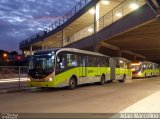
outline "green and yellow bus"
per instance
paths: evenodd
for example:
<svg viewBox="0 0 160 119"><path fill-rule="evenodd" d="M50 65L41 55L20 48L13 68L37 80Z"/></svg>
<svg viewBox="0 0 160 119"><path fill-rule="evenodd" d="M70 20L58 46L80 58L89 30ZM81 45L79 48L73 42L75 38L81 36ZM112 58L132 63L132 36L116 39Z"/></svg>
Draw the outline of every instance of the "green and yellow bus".
<svg viewBox="0 0 160 119"><path fill-rule="evenodd" d="M159 76L160 72L159 71L159 65L156 63L151 62L147 61L143 61L139 62L136 62L132 63L132 76L134 77L138 77L136 78L141 77L146 77Z"/></svg>
<svg viewBox="0 0 160 119"><path fill-rule="evenodd" d="M125 82L126 79L131 79L132 77L132 72L131 61L128 60L124 58L120 57L113 57L115 58L110 58L110 61L111 73L112 71L111 76L111 80L119 80L119 82Z"/></svg>
<svg viewBox="0 0 160 119"><path fill-rule="evenodd" d="M89 83L98 82L103 85L104 83L108 81L112 81L113 79L110 66L117 63L114 63L118 58L111 58L108 56L99 53L81 50L76 49L72 48L62 48L60 49L55 49L39 51L35 52L33 56L31 58L29 65L29 86L34 87L60 87L69 86L70 89L72 89L79 85ZM116 71L113 73L117 72L116 73L119 77L116 76L116 80L120 80L120 82L124 82L127 76L128 76L128 72L123 68L128 68L124 63L122 58L121 61L123 65L124 66L115 65L111 67L115 68L117 66ZM123 74L123 77L119 76ZM111 60L113 63L110 63Z"/></svg>

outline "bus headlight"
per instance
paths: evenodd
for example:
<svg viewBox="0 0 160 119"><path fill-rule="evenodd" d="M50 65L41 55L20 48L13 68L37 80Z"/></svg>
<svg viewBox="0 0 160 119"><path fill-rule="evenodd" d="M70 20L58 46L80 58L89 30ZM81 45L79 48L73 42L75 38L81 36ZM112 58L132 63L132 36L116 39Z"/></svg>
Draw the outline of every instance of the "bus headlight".
<svg viewBox="0 0 160 119"><path fill-rule="evenodd" d="M50 83L52 80L52 78L49 78Z"/></svg>
<svg viewBox="0 0 160 119"><path fill-rule="evenodd" d="M143 73L139 72L138 71L138 75L141 75Z"/></svg>
<svg viewBox="0 0 160 119"><path fill-rule="evenodd" d="M27 81L30 82L31 81L30 78L27 78Z"/></svg>

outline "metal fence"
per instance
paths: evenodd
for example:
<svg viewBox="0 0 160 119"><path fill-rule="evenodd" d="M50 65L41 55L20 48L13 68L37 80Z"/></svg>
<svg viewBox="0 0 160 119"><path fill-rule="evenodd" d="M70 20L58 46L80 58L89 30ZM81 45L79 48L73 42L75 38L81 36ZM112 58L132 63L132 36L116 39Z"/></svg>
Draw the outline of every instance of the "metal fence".
<svg viewBox="0 0 160 119"><path fill-rule="evenodd" d="M27 77L28 67L26 66L0 66L0 91L1 89L16 88L20 88L27 87L27 82L28 78Z"/></svg>

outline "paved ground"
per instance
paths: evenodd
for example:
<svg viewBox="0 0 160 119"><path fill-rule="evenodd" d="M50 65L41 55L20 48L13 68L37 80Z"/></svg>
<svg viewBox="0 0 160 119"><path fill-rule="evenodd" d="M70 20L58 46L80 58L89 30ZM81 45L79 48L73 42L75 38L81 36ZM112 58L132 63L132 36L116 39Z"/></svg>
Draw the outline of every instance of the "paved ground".
<svg viewBox="0 0 160 119"><path fill-rule="evenodd" d="M147 79L141 79L129 80L125 83L117 83L119 82L107 83L107 84L103 86L97 85L88 85L82 86L74 90L68 90L64 88L62 89L42 90L33 89L25 91L6 94L0 94L0 112L9 112L18 113L22 112L27 113L41 113L39 112L48 113L58 113L56 112L63 113L115 113L123 111L148 97L153 95L159 92L160 90L160 78L149 78ZM152 102L152 98L149 98L150 102ZM145 107L147 105L143 105L145 109Z"/></svg>

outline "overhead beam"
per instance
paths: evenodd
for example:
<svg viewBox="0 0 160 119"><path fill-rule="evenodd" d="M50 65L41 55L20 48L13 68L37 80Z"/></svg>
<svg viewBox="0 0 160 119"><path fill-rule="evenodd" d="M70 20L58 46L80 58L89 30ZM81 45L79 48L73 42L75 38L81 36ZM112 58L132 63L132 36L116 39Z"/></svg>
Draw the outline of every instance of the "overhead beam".
<svg viewBox="0 0 160 119"><path fill-rule="evenodd" d="M136 53L126 50L122 50L122 52L128 54L133 55L140 58L145 59L146 59L146 57L142 55Z"/></svg>
<svg viewBox="0 0 160 119"><path fill-rule="evenodd" d="M98 51L101 47L105 47L112 50L119 51L122 53L120 54L124 53L132 55L143 59L146 59L146 57L140 54L135 53L127 50L123 49L111 44L104 42L99 43L96 47L96 51Z"/></svg>
<svg viewBox="0 0 160 119"><path fill-rule="evenodd" d="M101 42L101 44L100 42L101 46L106 47L112 50L117 50L118 51L122 49L116 46L105 42Z"/></svg>

